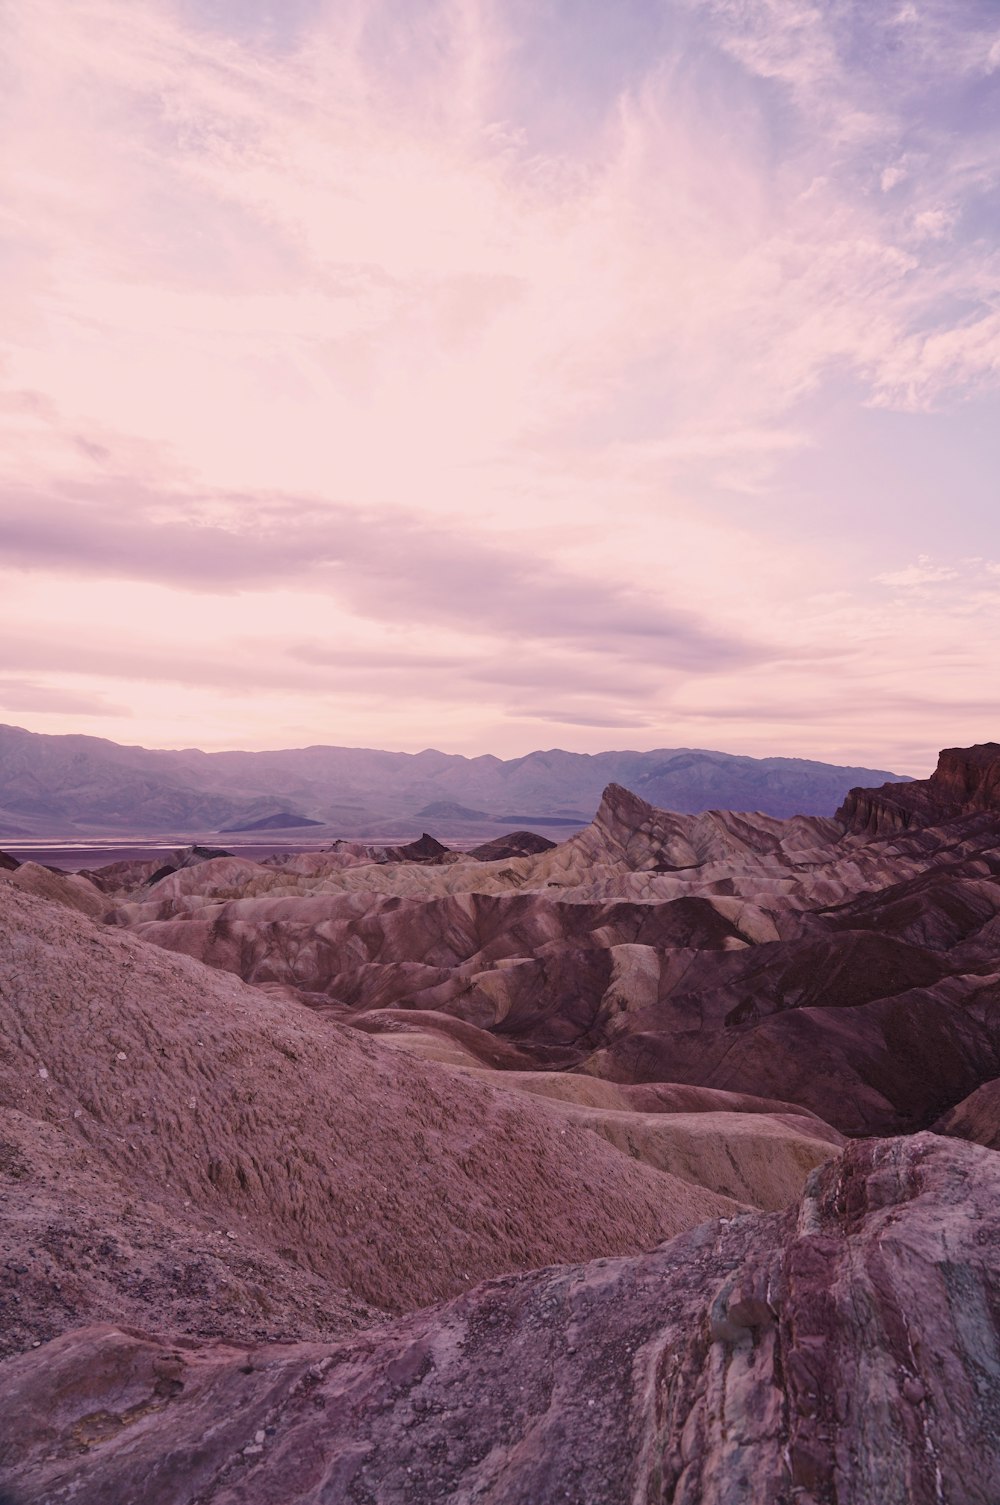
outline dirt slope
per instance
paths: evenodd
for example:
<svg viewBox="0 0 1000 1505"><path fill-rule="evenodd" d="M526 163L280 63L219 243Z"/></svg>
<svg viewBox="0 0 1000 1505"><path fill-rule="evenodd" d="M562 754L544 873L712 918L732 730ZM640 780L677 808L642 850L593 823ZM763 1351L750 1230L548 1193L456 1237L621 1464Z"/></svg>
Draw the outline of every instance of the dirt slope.
<svg viewBox="0 0 1000 1505"><path fill-rule="evenodd" d="M925 1134L906 1140L860 1142L814 1176L799 1206L783 1214L746 1216L705 1225L644 1256L546 1269L485 1284L459 1298L337 1346L198 1347L102 1327L71 1333L0 1368L0 1400L9 1429L0 1465L19 1505L106 1505L115 1500L164 1505L626 1505L993 1505L1000 1496L1000 1331L1000 1158L986 1149Z"/></svg>
<svg viewBox="0 0 1000 1505"><path fill-rule="evenodd" d="M727 1200L624 1155L583 1126L555 1121L544 1105L420 1061L324 1019L275 992L268 994L10 886L0 884L0 1110L5 1112L0 1168L4 1218L0 1256L20 1279L67 1297L46 1313L29 1290L19 1309L36 1312L45 1336L72 1321L127 1313L102 1277L100 1253L83 1254L69 1234L83 1225L110 1238L129 1263L131 1295L146 1289L151 1310L185 1284L186 1253L197 1246L232 1267L235 1286L258 1284L283 1261L308 1280L286 1313L272 1297L234 1296L238 1331L288 1329L304 1302L339 1288L380 1308L396 1312L456 1293L488 1275L564 1260L641 1250L732 1205ZM40 1263L38 1239L57 1208L62 1232ZM157 1242L179 1250L177 1257L149 1266ZM237 1269L243 1256L261 1261L258 1278ZM96 1270L76 1279L86 1257Z"/></svg>

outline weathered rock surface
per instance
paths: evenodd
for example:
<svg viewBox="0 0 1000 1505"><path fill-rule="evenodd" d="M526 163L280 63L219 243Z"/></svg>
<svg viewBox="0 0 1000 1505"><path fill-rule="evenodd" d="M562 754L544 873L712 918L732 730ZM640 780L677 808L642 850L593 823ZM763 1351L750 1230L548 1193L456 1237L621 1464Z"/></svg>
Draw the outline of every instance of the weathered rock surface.
<svg viewBox="0 0 1000 1505"><path fill-rule="evenodd" d="M72 881L31 864L0 872L0 1349L1 1505L438 1505L994 1505L1000 1494L1000 1159L996 1154L1000 1074L1000 823L991 753L945 754L935 779L893 808L858 800L856 829L825 819L663 811L612 785L591 825L559 846L484 860L425 839L389 849L353 843L263 862L193 850L165 873L136 862ZM844 1136L926 1128L940 1132L845 1144Z"/></svg>
<svg viewBox="0 0 1000 1505"><path fill-rule="evenodd" d="M445 1071L314 1014L280 989L266 993L0 882L0 1271L0 1342L9 1348L52 1336L73 1323L109 1319L134 1323L170 1316L181 1329L242 1337L330 1331L360 1303L398 1312L461 1291L487 1275L594 1255L637 1251L736 1204L712 1190L633 1157L586 1123L566 1120L542 1100L499 1091L487 1078Z"/></svg>
<svg viewBox="0 0 1000 1505"><path fill-rule="evenodd" d="M994 1079L983 1084L966 1098L949 1110L933 1127L935 1132L968 1140L982 1145L993 1150L1000 1150L1000 1079Z"/></svg>
<svg viewBox="0 0 1000 1505"><path fill-rule="evenodd" d="M103 919L108 913L111 906L99 888L81 874L64 874L30 861L17 864L12 868L0 867L0 884L6 884L25 892L49 899L68 908L74 909L95 919Z"/></svg>
<svg viewBox="0 0 1000 1505"><path fill-rule="evenodd" d="M556 843L537 833L528 831L516 831L496 838L471 849L469 855L482 862L500 861L514 857L533 856L553 849Z"/></svg>
<svg viewBox="0 0 1000 1505"><path fill-rule="evenodd" d="M1000 744L992 742L965 748L944 749L940 754L937 768L929 779L887 784L875 789L853 788L836 814L852 830L876 834L937 824L956 817L984 812L1000 813Z"/></svg>
<svg viewBox="0 0 1000 1505"><path fill-rule="evenodd" d="M430 1060L507 1069L569 1070L625 1084L677 1083L795 1103L850 1135L918 1131L1000 1072L1000 816L987 811L872 838L829 820L712 812L690 816L655 809L622 787L610 786L591 825L561 845L533 855L486 862L456 852L424 862L374 860L370 849L351 847L262 865L231 857L173 874L154 885L120 891L116 920L145 938L261 985L288 985L328 1016L386 1036ZM970 779L976 799L988 784Z"/></svg>
<svg viewBox="0 0 1000 1505"><path fill-rule="evenodd" d="M489 1282L450 1302L333 1346L200 1346L104 1326L76 1331L0 1366L0 1395L6 1424L0 1469L17 1505L96 1505L141 1499L147 1505L405 1505L479 1501L499 1505L882 1505L995 1505L1000 1489L1000 1157L979 1147L925 1134L910 1139L857 1143L812 1178L799 1206L783 1214L742 1216L701 1226L650 1254L547 1269Z"/></svg>

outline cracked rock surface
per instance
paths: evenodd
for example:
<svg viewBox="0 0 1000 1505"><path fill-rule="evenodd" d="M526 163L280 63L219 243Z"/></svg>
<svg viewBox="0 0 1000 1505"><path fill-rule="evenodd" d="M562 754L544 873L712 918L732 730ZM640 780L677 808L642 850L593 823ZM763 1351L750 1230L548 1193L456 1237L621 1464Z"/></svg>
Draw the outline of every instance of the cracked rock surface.
<svg viewBox="0 0 1000 1505"><path fill-rule="evenodd" d="M980 1147L926 1133L906 1139L858 1142L813 1175L799 1204L783 1213L741 1215L704 1224L645 1255L555 1267L487 1282L458 1298L337 1344L240 1347L151 1338L110 1326L78 1330L4 1365L0 1390L8 1435L2 1458L10 1498L24 1505L142 1500L145 1505L399 1505L442 1501L499 1505L620 1505L627 1501L681 1505L992 1505L1000 1496L1000 1159Z"/></svg>

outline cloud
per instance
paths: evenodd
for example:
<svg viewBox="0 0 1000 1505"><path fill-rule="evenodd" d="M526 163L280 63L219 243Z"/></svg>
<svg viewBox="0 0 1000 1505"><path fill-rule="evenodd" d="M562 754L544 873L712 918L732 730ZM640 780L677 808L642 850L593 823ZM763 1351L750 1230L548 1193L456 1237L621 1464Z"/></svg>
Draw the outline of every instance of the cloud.
<svg viewBox="0 0 1000 1505"><path fill-rule="evenodd" d="M883 193L887 193L906 180L909 175L906 168L901 164L896 164L884 168L880 176L880 186Z"/></svg>
<svg viewBox="0 0 1000 1505"><path fill-rule="evenodd" d="M769 652L764 646L725 638L688 611L671 608L651 592L569 572L552 562L482 534L449 532L400 511L365 514L349 507L281 497L158 497L122 486L74 488L68 495L9 489L0 498L0 549L8 566L154 581L214 593L256 590L296 582L345 600L357 615L379 621L455 625L473 633L553 641L642 658L654 655L665 665L702 671L757 660ZM220 508L231 516L225 523L210 521L205 509Z"/></svg>
<svg viewBox="0 0 1000 1505"><path fill-rule="evenodd" d="M131 714L126 706L110 702L101 695L76 693L60 684L45 684L10 676L0 677L0 707L10 713L33 712L54 712L66 715L109 717L126 717Z"/></svg>
<svg viewBox="0 0 1000 1505"><path fill-rule="evenodd" d="M11 8L0 82L3 352L0 358L0 540L9 625L33 622L54 653L23 672L117 701L122 679L138 718L194 740L269 735L276 717L311 741L350 725L358 737L496 739L520 712L581 726L667 724L686 707L809 704L831 752L831 722L803 693L821 660L848 739L869 735L854 709L876 673L907 675L961 610L994 620L985 578L962 601L896 554L900 536L918 556L936 535L912 506L905 472L964 429L936 430L928 414L994 402L1000 377L995 138L983 98L995 41L995 12L982 0L881 7L846 0L700 0L668 8L643 47L609 55L607 8L492 3L370 0L269 8L150 0L40 0ZM850 505L813 506L842 462ZM965 469L992 453L981 435L960 450ZM947 498L968 530L976 504ZM779 719L755 735L790 736Z"/></svg>
<svg viewBox="0 0 1000 1505"><path fill-rule="evenodd" d="M656 721L635 712L617 715L589 713L585 710L576 711L564 708L556 708L546 705L535 708L516 706L509 707L509 714L515 718L579 727L618 729L645 729L656 725Z"/></svg>
<svg viewBox="0 0 1000 1505"><path fill-rule="evenodd" d="M951 566L934 564L928 555L920 555L915 564L904 569L890 572L884 572L874 577L878 583L892 586L911 587L952 581L958 578L958 570Z"/></svg>
<svg viewBox="0 0 1000 1505"><path fill-rule="evenodd" d="M958 217L956 211L947 207L926 208L913 216L913 231L916 237L922 239L939 240L948 238L954 229Z"/></svg>

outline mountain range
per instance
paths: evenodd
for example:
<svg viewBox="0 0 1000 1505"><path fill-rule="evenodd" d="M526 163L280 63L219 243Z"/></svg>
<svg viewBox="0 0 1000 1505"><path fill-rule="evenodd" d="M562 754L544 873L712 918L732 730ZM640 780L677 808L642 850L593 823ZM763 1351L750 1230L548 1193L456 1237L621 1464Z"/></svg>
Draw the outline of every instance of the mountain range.
<svg viewBox="0 0 1000 1505"><path fill-rule="evenodd" d="M711 809L757 810L778 817L806 814L831 815L853 786L905 781L903 774L789 758L755 758L695 749L577 753L555 749L506 760L488 754L471 758L429 749L416 754L326 746L270 752L155 751L86 736L51 736L0 725L0 838L99 836L127 833L181 840L201 835L255 831L307 831L310 836L417 836L426 829L451 837L489 838L499 825L565 834L588 823L608 783L620 783L654 805L688 814Z"/></svg>

